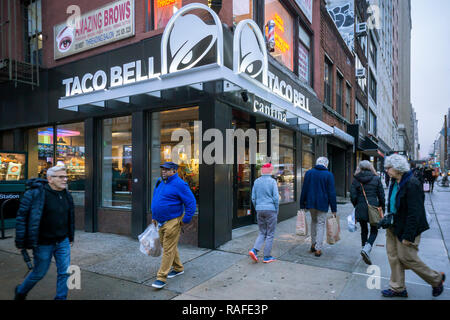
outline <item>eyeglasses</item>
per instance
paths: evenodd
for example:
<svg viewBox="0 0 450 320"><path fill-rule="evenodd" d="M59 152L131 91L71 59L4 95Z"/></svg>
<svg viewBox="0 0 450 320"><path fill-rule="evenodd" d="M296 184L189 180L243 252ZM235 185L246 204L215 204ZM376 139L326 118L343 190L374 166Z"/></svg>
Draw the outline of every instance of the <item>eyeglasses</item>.
<svg viewBox="0 0 450 320"><path fill-rule="evenodd" d="M54 178L64 179L66 179L70 178L66 175L67 176L50 176Z"/></svg>

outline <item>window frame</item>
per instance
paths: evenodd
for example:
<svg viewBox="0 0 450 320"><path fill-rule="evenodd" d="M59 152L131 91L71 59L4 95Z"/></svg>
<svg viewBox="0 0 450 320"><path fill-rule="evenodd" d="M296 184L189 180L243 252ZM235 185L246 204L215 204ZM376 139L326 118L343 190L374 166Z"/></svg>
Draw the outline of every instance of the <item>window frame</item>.
<svg viewBox="0 0 450 320"><path fill-rule="evenodd" d="M332 62L326 57L325 56L324 63L324 80L323 78L324 84L324 102L327 106L331 107L332 103L332 95L333 75L333 71L332 73L333 66Z"/></svg>

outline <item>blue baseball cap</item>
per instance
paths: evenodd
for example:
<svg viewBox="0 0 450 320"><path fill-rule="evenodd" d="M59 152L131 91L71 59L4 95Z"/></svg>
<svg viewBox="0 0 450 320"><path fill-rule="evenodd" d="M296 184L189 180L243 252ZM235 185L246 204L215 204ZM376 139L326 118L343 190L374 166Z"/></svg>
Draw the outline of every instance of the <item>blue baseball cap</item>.
<svg viewBox="0 0 450 320"><path fill-rule="evenodd" d="M178 165L176 163L172 162L167 162L159 166L162 168L170 169L174 169L176 170L178 169Z"/></svg>

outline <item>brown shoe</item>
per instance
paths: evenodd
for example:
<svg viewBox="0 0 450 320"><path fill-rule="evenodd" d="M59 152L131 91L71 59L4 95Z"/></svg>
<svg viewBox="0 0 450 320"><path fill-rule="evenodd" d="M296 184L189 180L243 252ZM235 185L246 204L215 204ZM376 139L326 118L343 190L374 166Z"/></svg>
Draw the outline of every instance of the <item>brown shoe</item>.
<svg viewBox="0 0 450 320"><path fill-rule="evenodd" d="M312 245L310 249L311 254L312 253L315 253L316 252L315 245Z"/></svg>
<svg viewBox="0 0 450 320"><path fill-rule="evenodd" d="M316 257L320 257L322 254L321 250L316 250L314 254L315 254Z"/></svg>

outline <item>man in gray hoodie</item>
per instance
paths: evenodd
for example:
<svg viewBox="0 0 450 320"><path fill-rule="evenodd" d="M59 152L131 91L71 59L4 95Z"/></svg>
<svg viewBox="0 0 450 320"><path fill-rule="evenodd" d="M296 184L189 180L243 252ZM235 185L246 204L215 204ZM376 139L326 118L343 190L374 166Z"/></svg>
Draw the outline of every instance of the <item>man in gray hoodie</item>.
<svg viewBox="0 0 450 320"><path fill-rule="evenodd" d="M264 243L265 242L263 263L269 263L277 260L271 256L271 252L275 230L277 223L277 218L279 206L279 195L276 181L272 177L273 167L269 162L261 168L262 176L255 180L252 192L252 202L257 212L257 218L259 229L259 234L255 242L254 246L249 252L250 257L256 262L258 262L257 256L259 251Z"/></svg>

